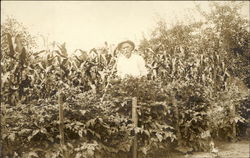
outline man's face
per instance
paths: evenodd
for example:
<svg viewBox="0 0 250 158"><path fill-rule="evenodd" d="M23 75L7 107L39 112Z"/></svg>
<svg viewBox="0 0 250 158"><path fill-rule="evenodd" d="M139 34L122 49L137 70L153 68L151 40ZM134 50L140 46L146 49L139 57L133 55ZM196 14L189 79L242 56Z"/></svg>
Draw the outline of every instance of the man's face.
<svg viewBox="0 0 250 158"><path fill-rule="evenodd" d="M123 45L122 43L121 49L120 49L122 54L126 57L129 58L130 58L130 57L132 53L133 47L128 43L124 43Z"/></svg>

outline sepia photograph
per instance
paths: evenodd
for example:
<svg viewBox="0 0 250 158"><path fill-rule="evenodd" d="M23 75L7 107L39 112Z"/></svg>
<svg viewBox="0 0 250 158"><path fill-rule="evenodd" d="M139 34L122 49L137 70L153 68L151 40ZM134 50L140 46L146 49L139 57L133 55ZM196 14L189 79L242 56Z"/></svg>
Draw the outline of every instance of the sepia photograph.
<svg viewBox="0 0 250 158"><path fill-rule="evenodd" d="M2 0L1 5L1 22L0 87L1 91L0 108L0 158L250 158L250 153L250 18L249 12L250 6L250 1L31 1L12 1Z"/></svg>

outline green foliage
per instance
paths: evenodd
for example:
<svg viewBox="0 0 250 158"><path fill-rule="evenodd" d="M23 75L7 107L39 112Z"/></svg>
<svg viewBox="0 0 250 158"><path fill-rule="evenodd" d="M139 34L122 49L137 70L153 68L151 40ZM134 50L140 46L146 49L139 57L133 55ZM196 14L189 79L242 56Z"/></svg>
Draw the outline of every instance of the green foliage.
<svg viewBox="0 0 250 158"><path fill-rule="evenodd" d="M179 119L180 125L180 131L183 143L180 144L194 148L194 150L209 150L208 141L212 138L223 137L233 139L233 124L238 121L245 122L246 120L237 114L232 114L233 106L237 109L249 91L242 81L249 77L248 73L249 62L247 46L249 34L247 30L247 21L241 17L238 11L240 6L235 3L220 5L216 3L212 3L211 7L212 9L211 13L204 13L200 11L207 19L203 22L198 22L190 24L185 24L180 23L175 25L171 28L168 28L166 22L160 21L152 34L151 39L143 39L140 48L147 60L148 66L151 70L150 75L151 79L159 79L164 83L174 82L178 84L170 92L176 92L180 113ZM205 142L202 135L207 135Z"/></svg>
<svg viewBox="0 0 250 158"><path fill-rule="evenodd" d="M57 48L53 50L42 50L38 52L34 52L27 46L33 42L27 32L18 31L20 24L14 20L9 19L3 26L1 40L3 44L1 48L1 73L2 77L1 96L2 106L1 121L4 156L37 157L63 157L63 151L67 151L70 157L121 157L129 153L135 134L137 134L138 140L139 154L143 157L154 157L159 150L167 151L172 149L192 151L205 151L212 150L211 143L213 139L221 138L226 139L234 139L233 128L235 123L247 124L245 112L250 110L246 104L242 103L249 91L243 82L247 75L242 72L250 65L239 67L236 61L241 61L246 64L247 51L246 44L250 33L245 28L246 23L236 12L238 8L231 5L221 6L214 3L211 14L203 14L207 21L185 25L180 23L168 29L164 21L159 22L158 26L153 33L151 38L142 40L139 50L146 60L149 73L147 77L139 78L128 78L121 80L117 79L114 67L116 52L110 52L106 46L100 49L93 49L88 53L82 50L80 56L70 56L67 52L65 44L57 44ZM63 93L65 128L65 147L59 145L60 140L58 114L59 110L57 98L59 91ZM138 127L134 127L131 117L131 97L138 97ZM16 38L16 44L12 40Z"/></svg>

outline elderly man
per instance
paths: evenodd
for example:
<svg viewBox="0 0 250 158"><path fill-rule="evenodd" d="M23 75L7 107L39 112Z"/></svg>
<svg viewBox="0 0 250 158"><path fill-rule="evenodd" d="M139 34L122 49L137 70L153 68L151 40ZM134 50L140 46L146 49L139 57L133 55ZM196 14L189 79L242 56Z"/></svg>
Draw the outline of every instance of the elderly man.
<svg viewBox="0 0 250 158"><path fill-rule="evenodd" d="M139 55L134 53L133 51L135 47L135 44L131 41L127 40L129 41L126 41L119 43L117 48L120 53L118 56L117 63L117 72L118 76L122 78L122 79L127 77L130 76L135 77L139 77L146 76L147 74L147 70L145 66L145 62L143 58Z"/></svg>

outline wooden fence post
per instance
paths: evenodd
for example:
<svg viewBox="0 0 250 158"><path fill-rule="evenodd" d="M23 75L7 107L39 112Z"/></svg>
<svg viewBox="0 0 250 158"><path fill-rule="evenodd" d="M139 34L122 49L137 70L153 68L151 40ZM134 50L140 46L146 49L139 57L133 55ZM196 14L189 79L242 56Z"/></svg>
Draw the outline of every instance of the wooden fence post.
<svg viewBox="0 0 250 158"><path fill-rule="evenodd" d="M59 108L59 124L60 140L60 144L63 152L63 156L64 158L68 158L69 157L65 147L64 132L64 113L63 109L64 111L63 107L64 109L63 104L63 96L62 92L59 92L58 100Z"/></svg>
<svg viewBox="0 0 250 158"><path fill-rule="evenodd" d="M233 140L231 141L235 142L236 140L236 123L234 119L232 122L232 134ZM236 114L235 105L231 103L230 108L231 118L235 118Z"/></svg>
<svg viewBox="0 0 250 158"><path fill-rule="evenodd" d="M179 119L179 111L177 103L175 96L175 95L176 94L172 95L173 103L174 110L176 122L176 125L175 129L176 127L176 132L177 140L179 140L178 143L178 145L182 145L180 144L181 136L180 128Z"/></svg>
<svg viewBox="0 0 250 158"><path fill-rule="evenodd" d="M0 110L2 117L0 117L0 122L2 123L1 128L1 134L5 133L3 134L7 133L6 128L6 103L4 106L3 104L0 108ZM5 150L3 150L3 144L2 146L3 142L3 140L4 139L0 138L1 143L0 146L0 157L4 157L5 156L7 151Z"/></svg>
<svg viewBox="0 0 250 158"><path fill-rule="evenodd" d="M60 92L58 97L59 107L59 124L60 138L60 143L62 147L64 144L64 116L63 107L62 92Z"/></svg>
<svg viewBox="0 0 250 158"><path fill-rule="evenodd" d="M138 126L138 122L137 107L137 99L138 98L134 97L132 99L132 119L135 126L136 127ZM132 153L133 151L132 155L133 154L132 158L137 158L137 135L135 132L135 137L133 142L133 146Z"/></svg>

